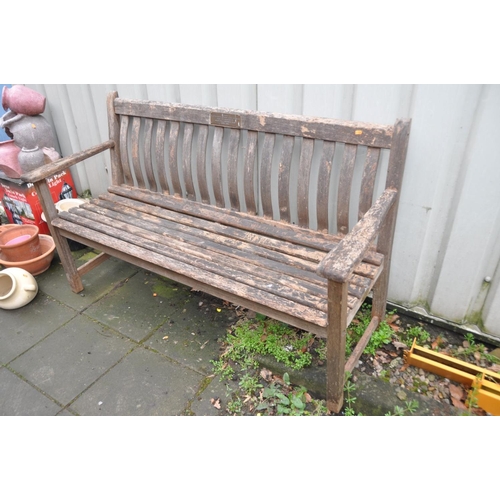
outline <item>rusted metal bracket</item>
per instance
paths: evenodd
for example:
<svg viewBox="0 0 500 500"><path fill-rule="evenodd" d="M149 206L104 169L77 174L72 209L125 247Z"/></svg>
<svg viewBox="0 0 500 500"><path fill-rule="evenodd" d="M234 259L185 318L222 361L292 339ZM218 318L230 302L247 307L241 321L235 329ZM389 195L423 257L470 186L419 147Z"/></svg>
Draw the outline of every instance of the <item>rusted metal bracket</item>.
<svg viewBox="0 0 500 500"><path fill-rule="evenodd" d="M409 351L404 351L404 359L405 363L421 368L470 387L469 398L473 396L477 405L493 415L500 416L500 375L494 372L437 352L416 345L416 339L414 339L413 345Z"/></svg>

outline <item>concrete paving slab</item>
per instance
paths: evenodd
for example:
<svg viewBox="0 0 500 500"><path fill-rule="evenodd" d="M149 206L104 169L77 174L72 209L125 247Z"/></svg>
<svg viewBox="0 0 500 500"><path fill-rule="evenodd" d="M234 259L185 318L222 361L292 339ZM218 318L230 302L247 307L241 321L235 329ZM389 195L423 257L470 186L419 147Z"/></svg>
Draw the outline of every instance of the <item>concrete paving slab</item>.
<svg viewBox="0 0 500 500"><path fill-rule="evenodd" d="M207 378L205 388L197 396L189 406L189 414L192 416L218 416L227 415L225 411L231 399L231 394L238 394L238 383L234 381L221 381L219 376Z"/></svg>
<svg viewBox="0 0 500 500"><path fill-rule="evenodd" d="M49 269L40 275L36 277L41 291L67 305L79 311L83 310L104 296L125 279L132 277L138 270L138 268L127 263L114 258L110 258L88 273L83 276L82 281L85 288L81 293L75 294L70 287L59 259L56 255ZM78 266L90 258L96 255L93 251L88 251L85 255L76 262Z"/></svg>
<svg viewBox="0 0 500 500"><path fill-rule="evenodd" d="M132 277L87 309L84 314L112 328L137 342L141 342L172 316L184 307L184 303L189 300L190 296L189 288L183 286L159 276L141 269Z"/></svg>
<svg viewBox="0 0 500 500"><path fill-rule="evenodd" d="M187 300L177 312L167 321L146 341L146 345L167 356L176 360L180 363L189 366L194 369L208 375L213 373L213 366L209 361L218 359L220 345L217 340L225 337L228 328L235 320L234 310L223 305L222 301L205 294L191 292Z"/></svg>
<svg viewBox="0 0 500 500"><path fill-rule="evenodd" d="M62 408L39 391L5 368L0 368L0 416L54 416L61 412Z"/></svg>
<svg viewBox="0 0 500 500"><path fill-rule="evenodd" d="M0 364L7 364L49 334L76 316L77 312L39 291L34 300L22 308L11 310L0 310Z"/></svg>
<svg viewBox="0 0 500 500"><path fill-rule="evenodd" d="M103 325L82 316L78 315L11 363L9 367L65 407L70 402L93 383L123 357L135 344Z"/></svg>
<svg viewBox="0 0 500 500"><path fill-rule="evenodd" d="M89 416L118 416L122 415L135 416L170 416L183 415L189 401L194 398L203 382L204 376L178 364L153 351L141 347L137 347L76 400L69 408L80 415Z"/></svg>

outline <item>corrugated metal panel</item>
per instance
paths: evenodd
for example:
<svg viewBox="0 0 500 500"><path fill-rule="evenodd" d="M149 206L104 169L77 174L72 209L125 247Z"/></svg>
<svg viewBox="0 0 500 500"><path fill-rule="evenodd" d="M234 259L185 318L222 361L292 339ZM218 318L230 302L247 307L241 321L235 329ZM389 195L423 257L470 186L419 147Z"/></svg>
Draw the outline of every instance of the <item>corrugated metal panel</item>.
<svg viewBox="0 0 500 500"><path fill-rule="evenodd" d="M434 316L460 324L468 323L500 339L500 152L500 85L286 85L224 85L206 84L128 85L105 85L29 85L47 96L48 108L45 115L53 125L59 141L60 153L65 156L105 140L107 136L105 98L107 91L116 89L121 97L310 115L391 124L399 117L411 117L413 121L394 249L389 296L391 301L409 308L418 306ZM109 180L109 157L102 154L100 160L90 160L73 169L78 191L90 189L94 197L105 191ZM378 179L379 192L384 179Z"/></svg>

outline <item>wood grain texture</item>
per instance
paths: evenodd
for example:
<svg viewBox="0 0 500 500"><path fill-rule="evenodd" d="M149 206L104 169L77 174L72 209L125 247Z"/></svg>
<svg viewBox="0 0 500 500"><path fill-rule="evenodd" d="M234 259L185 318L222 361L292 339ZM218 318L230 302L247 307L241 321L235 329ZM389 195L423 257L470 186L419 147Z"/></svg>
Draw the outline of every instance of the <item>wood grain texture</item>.
<svg viewBox="0 0 500 500"><path fill-rule="evenodd" d="M197 177L201 200L205 203L210 203L210 198L208 186L206 162L207 147L208 141L208 126L200 126L199 128L197 146Z"/></svg>
<svg viewBox="0 0 500 500"><path fill-rule="evenodd" d="M291 219L290 200L290 173L294 143L294 138L291 136L284 136L281 151L278 179L278 195L279 203L280 219L289 223Z"/></svg>
<svg viewBox="0 0 500 500"><path fill-rule="evenodd" d="M256 214L257 210L257 205L255 197L255 166L257 147L258 134L255 132L249 131L247 137L246 153L244 163L244 188L246 209L249 214Z"/></svg>
<svg viewBox="0 0 500 500"><path fill-rule="evenodd" d="M212 183L216 205L219 207L224 207L225 205L223 190L222 171L222 147L224 131L223 127L215 127L214 132L212 150Z"/></svg>
<svg viewBox="0 0 500 500"><path fill-rule="evenodd" d="M323 149L320 163L318 179L317 213L317 225L319 230L328 230L329 226L330 187L332 166L335 149L335 143L331 142L325 141L323 145Z"/></svg>
<svg viewBox="0 0 500 500"><path fill-rule="evenodd" d="M196 196L193 180L191 160L191 155L193 140L193 132L194 128L193 124L186 124L184 128L183 140L182 155L182 168L186 192L187 198L194 200Z"/></svg>
<svg viewBox="0 0 500 500"><path fill-rule="evenodd" d="M303 138L299 164L297 201L298 209L298 222L301 227L309 227L309 184L311 171L311 167L314 145L314 141L310 139L304 139Z"/></svg>
<svg viewBox="0 0 500 500"><path fill-rule="evenodd" d="M272 177L273 157L275 141L275 134L265 134L262 152L262 157L260 170L261 174L260 186L260 190L263 213L264 217L272 219L273 215L272 192L271 188L272 182Z"/></svg>
<svg viewBox="0 0 500 500"><path fill-rule="evenodd" d="M163 192L168 193L169 189L168 181L166 173L165 150L165 140L167 128L167 122L160 120L157 125L155 144L156 165L160 187Z"/></svg>
<svg viewBox="0 0 500 500"><path fill-rule="evenodd" d="M346 144L344 148L344 151L339 179L337 210L337 229L339 233L347 234L349 230L349 209L351 194L351 189L355 163L356 159L357 147L352 145Z"/></svg>
<svg viewBox="0 0 500 500"><path fill-rule="evenodd" d="M141 167L140 146L141 122L140 118L134 117L132 120L131 143L131 150L133 171L138 187L142 188L146 187Z"/></svg>
<svg viewBox="0 0 500 500"><path fill-rule="evenodd" d="M240 117L241 129L277 134L340 142L386 148L391 148L392 127L388 126L323 118L288 115L222 108L211 108L181 104L131 100L117 98L115 102L116 113L127 115L195 123L205 125L210 125L210 117L212 113L235 114Z"/></svg>
<svg viewBox="0 0 500 500"><path fill-rule="evenodd" d="M180 181L178 162L178 146L180 126L179 122L171 122L170 127L168 147L169 151L169 170L170 172L173 190L173 194L177 196L182 196L182 189Z"/></svg>

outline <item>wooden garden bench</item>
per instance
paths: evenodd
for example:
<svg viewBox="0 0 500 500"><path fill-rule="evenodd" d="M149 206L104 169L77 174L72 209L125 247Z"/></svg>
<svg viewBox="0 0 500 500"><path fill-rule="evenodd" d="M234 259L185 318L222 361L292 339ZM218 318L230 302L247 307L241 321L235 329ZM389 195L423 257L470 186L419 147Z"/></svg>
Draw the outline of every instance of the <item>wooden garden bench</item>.
<svg viewBox="0 0 500 500"><path fill-rule="evenodd" d="M327 339L327 404L330 411L337 413L342 409L345 371L352 371L374 330L385 315L391 251L410 128L410 120L399 120L391 126L297 116L122 99L113 91L107 99L110 139L102 144L38 168L23 177L24 181L34 183L72 291L79 292L83 289L81 277L110 255ZM110 150L112 181L107 193L69 212L56 213L45 178L106 150ZM372 321L346 364L345 355L346 329L369 293L372 292ZM68 245L67 237L101 251L101 255L77 269Z"/></svg>

